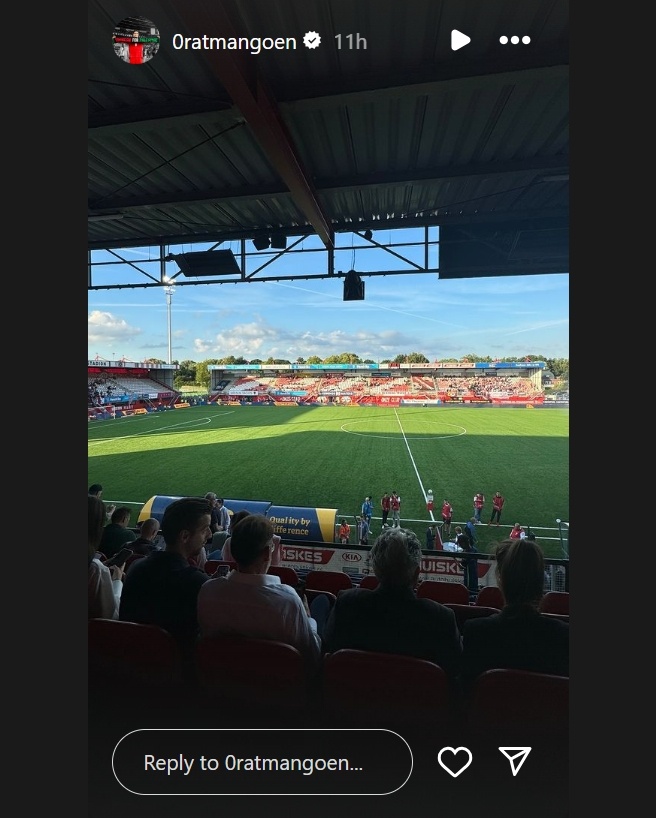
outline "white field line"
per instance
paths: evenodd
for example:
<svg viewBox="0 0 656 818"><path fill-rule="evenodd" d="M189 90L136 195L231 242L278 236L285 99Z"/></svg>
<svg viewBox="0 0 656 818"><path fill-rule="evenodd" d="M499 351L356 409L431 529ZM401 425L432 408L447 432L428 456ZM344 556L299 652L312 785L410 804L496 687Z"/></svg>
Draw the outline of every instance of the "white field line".
<svg viewBox="0 0 656 818"><path fill-rule="evenodd" d="M396 409L395 407L394 412L410 458L420 486L424 502L426 498L426 494L424 486L420 476L406 436ZM435 518L431 509L430 513L431 521L434 522Z"/></svg>
<svg viewBox="0 0 656 818"><path fill-rule="evenodd" d="M183 427L188 427L192 428L210 424L216 418L228 414L232 414L233 410L213 417L198 418L191 420L173 424L160 426L146 430L142 432L116 436L112 437L89 439L88 446L94 445L95 446L119 440L135 439L143 436L155 434L164 434L170 431L175 431L179 430Z"/></svg>

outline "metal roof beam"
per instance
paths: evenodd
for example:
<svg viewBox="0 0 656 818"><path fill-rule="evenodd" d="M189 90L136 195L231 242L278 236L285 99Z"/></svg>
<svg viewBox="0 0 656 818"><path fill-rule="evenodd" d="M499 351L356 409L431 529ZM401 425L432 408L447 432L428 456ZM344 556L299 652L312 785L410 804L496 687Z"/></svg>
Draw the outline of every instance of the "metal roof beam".
<svg viewBox="0 0 656 818"><path fill-rule="evenodd" d="M316 196L313 185L299 158L280 114L277 103L258 73L256 60L240 52L218 51L209 51L206 55L219 80L241 112L272 165L288 187L296 204L312 225L326 247L334 247L334 236L332 228ZM179 11L181 19L188 24L189 31L199 32L217 30L227 37L239 37L238 33L220 3L212 3L210 12L206 1L198 4L185 4Z"/></svg>

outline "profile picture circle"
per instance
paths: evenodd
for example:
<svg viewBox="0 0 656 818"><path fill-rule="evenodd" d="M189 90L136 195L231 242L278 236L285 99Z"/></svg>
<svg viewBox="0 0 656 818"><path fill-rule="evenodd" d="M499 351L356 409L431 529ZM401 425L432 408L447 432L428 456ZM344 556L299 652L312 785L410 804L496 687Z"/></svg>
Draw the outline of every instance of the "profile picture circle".
<svg viewBox="0 0 656 818"><path fill-rule="evenodd" d="M130 64L143 64L149 61L157 54L160 44L160 32L153 22L143 17L126 17L114 27L112 39L115 54L123 61Z"/></svg>

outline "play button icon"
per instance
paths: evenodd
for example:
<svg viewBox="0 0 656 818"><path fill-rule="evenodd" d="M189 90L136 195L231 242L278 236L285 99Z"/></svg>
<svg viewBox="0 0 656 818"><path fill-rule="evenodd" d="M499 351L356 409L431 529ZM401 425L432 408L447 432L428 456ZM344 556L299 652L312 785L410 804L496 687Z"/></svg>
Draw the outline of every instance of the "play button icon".
<svg viewBox="0 0 656 818"><path fill-rule="evenodd" d="M455 51L463 47L471 42L471 38L459 31L454 28L451 32L451 49Z"/></svg>

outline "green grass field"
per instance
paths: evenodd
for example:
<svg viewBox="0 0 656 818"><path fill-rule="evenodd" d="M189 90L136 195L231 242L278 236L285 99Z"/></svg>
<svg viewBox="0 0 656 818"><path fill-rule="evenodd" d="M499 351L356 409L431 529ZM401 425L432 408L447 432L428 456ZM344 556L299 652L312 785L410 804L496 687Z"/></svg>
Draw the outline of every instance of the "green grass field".
<svg viewBox="0 0 656 818"><path fill-rule="evenodd" d="M479 489L487 496L483 519L489 520L492 496L497 489L506 497L501 528L479 526L479 550L485 551L493 540L506 536L514 521L533 528L547 556L562 557L555 519L569 520L569 410L478 407L409 407L387 408L339 407L237 407L201 406L89 423L89 483L102 482L105 502L143 503L154 495L201 495L211 490L226 498L264 500L280 505L339 509L338 514L357 515L365 495L370 494L374 502L373 535L380 531L379 499L385 490L400 493L402 523L415 530L423 543L430 516L426 508L424 491L431 488L435 498L434 517L439 520L442 499L448 497L454 508L454 522L465 522L472 514L472 497Z"/></svg>

